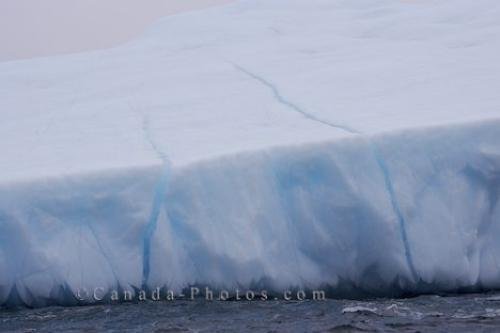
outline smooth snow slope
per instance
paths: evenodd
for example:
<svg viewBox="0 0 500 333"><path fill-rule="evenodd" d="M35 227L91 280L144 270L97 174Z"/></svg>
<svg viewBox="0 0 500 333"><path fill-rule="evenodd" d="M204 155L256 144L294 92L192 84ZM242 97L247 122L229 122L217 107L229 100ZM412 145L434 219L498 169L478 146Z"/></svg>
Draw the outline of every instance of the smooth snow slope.
<svg viewBox="0 0 500 333"><path fill-rule="evenodd" d="M500 99L500 3L495 0L400 1L330 0L250 0L223 7L165 18L136 41L115 49L75 55L0 64L0 303L22 302L33 305L67 301L67 295L82 287L131 288L164 286L176 290L196 283L228 288L261 284L271 289L331 287L334 294L422 292L500 287Z"/></svg>

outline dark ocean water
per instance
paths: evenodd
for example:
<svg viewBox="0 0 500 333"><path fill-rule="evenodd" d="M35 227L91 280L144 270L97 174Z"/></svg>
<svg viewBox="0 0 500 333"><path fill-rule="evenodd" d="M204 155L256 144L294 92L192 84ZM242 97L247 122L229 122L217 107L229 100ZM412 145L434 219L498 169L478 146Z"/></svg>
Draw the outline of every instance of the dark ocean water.
<svg viewBox="0 0 500 333"><path fill-rule="evenodd" d="M434 296L423 296L405 299L379 299L360 301L347 300L305 301L300 302L274 301L225 301L180 301L70 307L52 307L37 309L0 310L0 331L5 332L500 332L500 294L472 294L446 297Z"/></svg>

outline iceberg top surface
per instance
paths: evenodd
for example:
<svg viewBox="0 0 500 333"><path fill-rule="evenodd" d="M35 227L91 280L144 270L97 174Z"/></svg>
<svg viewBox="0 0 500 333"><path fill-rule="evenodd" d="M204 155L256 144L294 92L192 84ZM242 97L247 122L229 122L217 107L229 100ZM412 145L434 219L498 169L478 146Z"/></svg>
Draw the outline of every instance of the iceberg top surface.
<svg viewBox="0 0 500 333"><path fill-rule="evenodd" d="M248 0L221 7L168 17L155 24L141 38L117 48L73 55L0 63L0 183L4 183L109 169L158 165L166 160L175 165L183 165L214 156L242 151L336 139L359 134L369 135L416 127L485 120L500 117L500 2L493 0L422 1L310 0Z"/></svg>

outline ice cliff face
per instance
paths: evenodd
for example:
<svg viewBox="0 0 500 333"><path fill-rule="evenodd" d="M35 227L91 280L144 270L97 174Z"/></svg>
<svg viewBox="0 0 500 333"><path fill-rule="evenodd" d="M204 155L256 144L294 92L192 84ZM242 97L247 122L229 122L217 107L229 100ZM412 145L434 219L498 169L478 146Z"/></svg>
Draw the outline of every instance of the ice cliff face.
<svg viewBox="0 0 500 333"><path fill-rule="evenodd" d="M377 294L381 295L500 287L500 96L500 66L496 58L500 50L500 4L495 1L396 2L392 1L240 1L233 5L167 18L155 25L141 39L115 49L76 55L0 64L0 152L0 303L42 304L64 302L80 288L128 289L163 286L176 290L195 284L229 288L262 285L274 290L292 287L330 289L333 295Z"/></svg>

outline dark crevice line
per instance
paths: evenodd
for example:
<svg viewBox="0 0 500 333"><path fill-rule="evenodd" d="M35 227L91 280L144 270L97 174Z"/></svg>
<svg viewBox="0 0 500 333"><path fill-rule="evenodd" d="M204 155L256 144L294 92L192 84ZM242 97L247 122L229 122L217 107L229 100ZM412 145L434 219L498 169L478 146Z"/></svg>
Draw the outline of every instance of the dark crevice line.
<svg viewBox="0 0 500 333"><path fill-rule="evenodd" d="M419 281L418 275L415 266L409 243L406 227L406 222L396 196L393 183L386 163L376 144L365 136L362 132L342 124L336 124L318 117L308 112L283 96L275 84L259 75L237 64L230 62L235 69L263 85L269 89L276 101L285 106L289 109L300 114L307 119L354 135L358 135L366 139L382 174L386 191L389 196L391 205L398 222L405 253L405 257L413 279L415 282Z"/></svg>
<svg viewBox="0 0 500 333"><path fill-rule="evenodd" d="M155 189L150 215L143 236L143 260L142 281L142 285L145 289L149 280L151 263L150 264L151 246L151 241L153 237L156 230L161 209L164 199L166 195L168 180L168 169L166 168L161 177Z"/></svg>
<svg viewBox="0 0 500 333"><path fill-rule="evenodd" d="M142 281L142 287L146 289L149 279L151 267L151 241L157 228L158 221L162 205L163 207L166 194L170 171L170 163L167 156L158 146L153 140L148 119L145 115L143 118L142 127L144 137L163 164L163 169L162 174L155 188L150 215L143 234L143 258Z"/></svg>
<svg viewBox="0 0 500 333"><path fill-rule="evenodd" d="M419 281L418 274L414 264L413 256L410 248L407 231L406 221L403 214L395 193L394 186L386 163L378 148L375 144L370 141L371 147L377 163L382 173L384 179L386 190L388 193L391 201L391 205L396 216L397 217L400 228L401 237L404 245L405 255L412 277L415 282Z"/></svg>
<svg viewBox="0 0 500 333"><path fill-rule="evenodd" d="M275 98L279 103L284 105L290 109L300 114L304 117L310 120L321 123L328 126L339 129L352 134L361 134L353 129L347 126L332 123L319 118L307 112L300 107L296 104L290 101L282 95L277 87L269 81L260 76L255 74L240 66L236 64L232 63L233 66L239 71L245 74L255 80L259 82L271 90Z"/></svg>

